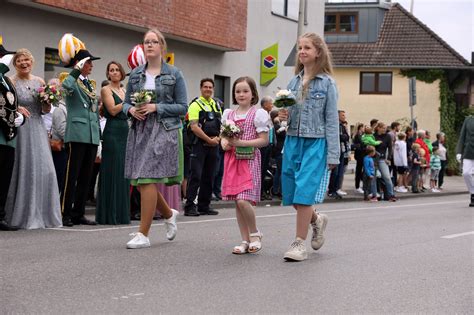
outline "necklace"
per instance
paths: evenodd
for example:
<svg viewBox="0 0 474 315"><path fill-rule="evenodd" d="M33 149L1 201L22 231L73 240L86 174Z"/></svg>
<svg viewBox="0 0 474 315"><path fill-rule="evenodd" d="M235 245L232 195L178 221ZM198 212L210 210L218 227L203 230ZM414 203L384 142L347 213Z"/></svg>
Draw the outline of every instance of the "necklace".
<svg viewBox="0 0 474 315"><path fill-rule="evenodd" d="M117 89L114 87L110 86L110 89L116 94L121 97L125 94L122 88L119 87L119 89Z"/></svg>

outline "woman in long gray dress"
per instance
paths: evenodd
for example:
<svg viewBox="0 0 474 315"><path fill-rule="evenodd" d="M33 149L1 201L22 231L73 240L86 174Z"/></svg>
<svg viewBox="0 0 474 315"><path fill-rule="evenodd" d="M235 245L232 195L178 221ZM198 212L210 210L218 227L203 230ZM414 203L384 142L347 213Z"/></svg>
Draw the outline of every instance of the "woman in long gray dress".
<svg viewBox="0 0 474 315"><path fill-rule="evenodd" d="M17 91L19 105L23 114L28 118L23 126L18 129L17 143L13 173L6 204L7 220L11 225L26 229L58 227L62 225L60 207L58 187L48 136L41 117L42 107L36 96L36 90L44 84L44 80L31 74L34 59L31 53L26 49L19 49L12 60L17 72L12 78Z"/></svg>
<svg viewBox="0 0 474 315"><path fill-rule="evenodd" d="M162 34L157 30L149 30L144 37L144 50L147 63L132 70L127 86L127 90L123 107L123 112L133 117L133 123L128 135L125 163L125 177L131 179L131 184L139 187L141 195L141 219L139 232L133 234L134 238L127 243L127 248L141 248L150 247L148 234L157 206L165 219L165 225L167 229L167 240L174 240L177 230L176 219L179 211L170 208L161 193L157 190L156 183L163 183L168 185L180 183L183 173L182 142L180 129L182 126L180 117L185 115L187 111L187 98L185 82L181 71L173 66L167 64L163 59L166 49L166 42ZM156 95L156 99L137 106L131 99L134 93L149 89Z"/></svg>

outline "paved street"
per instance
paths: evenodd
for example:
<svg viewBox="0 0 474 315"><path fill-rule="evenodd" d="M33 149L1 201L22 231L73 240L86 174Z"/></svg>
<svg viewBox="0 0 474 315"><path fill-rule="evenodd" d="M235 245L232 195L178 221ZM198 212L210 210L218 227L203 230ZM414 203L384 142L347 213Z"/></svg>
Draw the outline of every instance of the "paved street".
<svg viewBox="0 0 474 315"><path fill-rule="evenodd" d="M319 252L310 251L309 260L299 263L284 262L282 256L293 238L295 215L291 207L258 207L258 224L264 234L262 251L258 254L238 256L230 254L232 247L240 242L233 209L223 209L218 217L179 218L179 232L175 241L167 242L164 227L159 221L151 228L151 249L127 250L124 245L129 239L128 233L135 231L135 227L85 227L0 233L0 301L2 313L124 313L314 313L398 313L405 312L442 313L472 313L474 280L473 269L474 230L473 209L468 207L468 194L430 198L412 198L394 203L341 202L325 204L319 209L330 217L325 244Z"/></svg>

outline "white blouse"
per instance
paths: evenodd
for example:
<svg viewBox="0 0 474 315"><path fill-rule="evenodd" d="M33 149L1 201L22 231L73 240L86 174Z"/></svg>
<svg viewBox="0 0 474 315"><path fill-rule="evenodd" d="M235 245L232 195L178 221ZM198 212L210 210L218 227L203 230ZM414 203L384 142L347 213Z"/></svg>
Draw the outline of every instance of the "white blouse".
<svg viewBox="0 0 474 315"><path fill-rule="evenodd" d="M155 76L152 75L147 72L146 73L146 80L144 85L144 89L147 90L155 90L156 86L155 85Z"/></svg>
<svg viewBox="0 0 474 315"><path fill-rule="evenodd" d="M265 110L260 108L256 111L254 120L254 124L257 133L266 132L268 132L270 128L269 124L270 118L269 114ZM232 110L230 109L225 109L223 114L222 121L224 123L225 123L229 115ZM241 114L235 114L234 119L237 120L245 119L246 118L248 111L247 113Z"/></svg>

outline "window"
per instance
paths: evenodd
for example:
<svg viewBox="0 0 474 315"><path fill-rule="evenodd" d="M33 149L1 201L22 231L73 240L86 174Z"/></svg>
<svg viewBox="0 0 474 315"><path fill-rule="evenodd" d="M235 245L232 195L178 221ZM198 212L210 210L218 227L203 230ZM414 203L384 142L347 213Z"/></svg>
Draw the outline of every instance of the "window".
<svg viewBox="0 0 474 315"><path fill-rule="evenodd" d="M272 13L289 18L294 20L298 20L299 6L299 0L272 0Z"/></svg>
<svg viewBox="0 0 474 315"><path fill-rule="evenodd" d="M326 13L325 16L325 24L324 29L325 33L349 34L358 32L358 13Z"/></svg>
<svg viewBox="0 0 474 315"><path fill-rule="evenodd" d="M52 78L58 78L61 72L69 72L72 70L65 68L65 64L60 60L58 49L46 47L45 50L44 73L44 78L46 82Z"/></svg>
<svg viewBox="0 0 474 315"><path fill-rule="evenodd" d="M360 94L392 94L392 72L361 72L360 77Z"/></svg>
<svg viewBox="0 0 474 315"><path fill-rule="evenodd" d="M214 90L214 97L219 99L223 102L224 106L222 107L227 108L231 107L230 106L231 101L230 94L230 77L215 75L214 78L215 85Z"/></svg>

